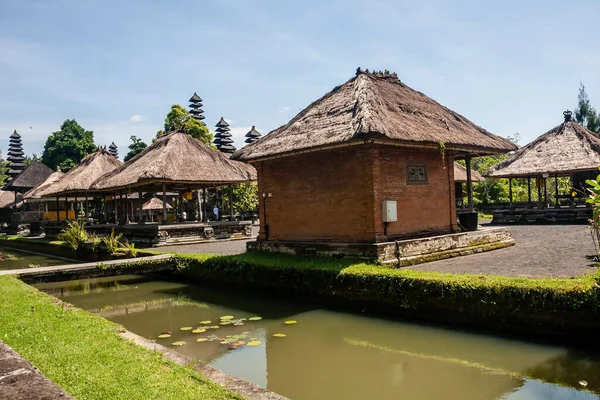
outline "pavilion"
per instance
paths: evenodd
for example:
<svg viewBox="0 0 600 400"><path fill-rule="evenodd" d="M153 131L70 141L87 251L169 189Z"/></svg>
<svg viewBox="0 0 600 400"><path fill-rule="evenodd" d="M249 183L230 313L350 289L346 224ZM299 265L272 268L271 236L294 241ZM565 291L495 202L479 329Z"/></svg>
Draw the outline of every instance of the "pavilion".
<svg viewBox="0 0 600 400"><path fill-rule="evenodd" d="M284 125L233 154L234 159L250 162L258 169L260 232L257 242L248 246L270 251L284 251L297 254L311 252L324 255L339 254L399 261L397 244L401 240L460 232L456 212L453 160L464 158L467 166L468 209L472 211L471 157L504 153L517 149L510 141L491 133L401 82L395 74L366 72L359 69L356 76L314 102Z"/></svg>
<svg viewBox="0 0 600 400"><path fill-rule="evenodd" d="M68 209L69 199L72 198L75 212L79 201L84 201L85 215L88 216L89 198L91 194L90 187L98 178L107 173L122 165L122 162L118 160L107 151L106 148L100 148L95 152L90 154L85 157L74 167L57 180L37 189L34 194L38 198L43 198L54 197L56 201L56 209L60 211L60 199L63 197L66 211ZM56 213L56 221L60 221L60 213ZM69 213L66 213L66 219L69 220Z"/></svg>
<svg viewBox="0 0 600 400"><path fill-rule="evenodd" d="M24 204L20 203L17 202L17 194L20 194L22 198L24 193L34 188L47 179L54 171L39 160L34 160L31 164L27 166L10 180L3 188L4 190L14 192L13 218L13 222L20 223L29 222L30 213L25 213ZM21 204L21 213L17 213L17 204Z"/></svg>
<svg viewBox="0 0 600 400"><path fill-rule="evenodd" d="M463 189L463 185L468 182L467 171L465 167L458 163L454 161L454 174L455 190L455 194L457 209L464 209L464 197L465 193ZM471 176L472 182L482 182L484 179L479 172L475 170L471 170Z"/></svg>
<svg viewBox="0 0 600 400"><path fill-rule="evenodd" d="M256 171L251 165L232 160L225 154L183 132L171 132L163 135L151 145L124 164L116 168L93 183L90 189L97 193L129 193L138 192L141 199L141 192L162 192L162 223L167 223L167 191L179 192L179 198L192 199L192 190L211 188L256 180ZM154 244L166 244L173 237L182 237L189 236L188 240L201 240L198 238L229 237L239 235L248 236L251 232L250 221L230 221L225 223L217 222L208 222L188 223L176 225L150 226L143 228L130 228L137 233L144 233L145 237L138 236L137 241L148 240ZM206 215L206 211L198 204L198 214ZM143 206L139 210L141 220ZM179 209L183 201L178 201Z"/></svg>
<svg viewBox="0 0 600 400"><path fill-rule="evenodd" d="M585 179L595 179L600 163L600 136L572 120L572 111L563 112L564 122L517 150L504 160L487 170L486 176L493 178L509 178L509 204L507 209L494 211L494 222L500 223L515 222L532 222L587 221L591 216L591 208L584 206L577 206L572 195L573 190L578 198L586 198ZM528 188L528 201L524 204L514 203L512 193L513 179L526 179ZM574 188L567 193L560 195L558 179L562 177L570 177ZM552 177L555 191L554 207L548 207L547 182ZM532 178L537 192L537 202L532 201ZM564 207L560 199L568 203Z"/></svg>

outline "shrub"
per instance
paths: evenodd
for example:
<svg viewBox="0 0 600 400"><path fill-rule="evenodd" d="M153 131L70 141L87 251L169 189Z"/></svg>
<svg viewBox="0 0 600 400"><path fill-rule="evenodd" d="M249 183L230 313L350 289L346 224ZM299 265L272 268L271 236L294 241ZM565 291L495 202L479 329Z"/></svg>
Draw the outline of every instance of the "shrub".
<svg viewBox="0 0 600 400"><path fill-rule="evenodd" d="M103 242L109 254L113 254L117 252L122 245L121 241L122 235L123 234L115 234L114 228L113 230L112 228L110 235L106 235L103 239Z"/></svg>
<svg viewBox="0 0 600 400"><path fill-rule="evenodd" d="M135 248L135 244L126 240L125 240L121 243L122 245L122 249L127 257L135 258L137 255L137 249Z"/></svg>
<svg viewBox="0 0 600 400"><path fill-rule="evenodd" d="M63 241L67 246L71 248L77 252L78 256L82 256L85 252L85 246L89 238L88 233L84 230L84 221L73 221L68 223L67 229L65 227L58 236L58 239Z"/></svg>

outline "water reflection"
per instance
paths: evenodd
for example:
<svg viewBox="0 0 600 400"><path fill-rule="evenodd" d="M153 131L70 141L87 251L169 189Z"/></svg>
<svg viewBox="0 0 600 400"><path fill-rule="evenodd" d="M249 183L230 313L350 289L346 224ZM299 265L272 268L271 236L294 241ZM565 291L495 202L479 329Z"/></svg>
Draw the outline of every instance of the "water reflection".
<svg viewBox="0 0 600 400"><path fill-rule="evenodd" d="M160 342L166 344L180 340L188 342L177 350L197 359L209 362L216 367L294 399L304 400L335 399L497 399L552 398L597 399L600 392L600 358L597 354L585 355L563 347L539 345L503 338L319 309L306 304L263 298L177 282L168 282L133 276L44 284L38 286L80 307L100 314L145 337L156 339L164 331L172 331L172 338ZM197 343L196 338L211 335L226 336L243 335L263 341L263 346L233 348L218 341ZM257 315L264 318L258 322L245 321L243 326L217 325L223 314L245 319ZM206 326L199 323L208 320L219 327L201 334L179 331L182 326ZM576 383L583 378L589 383L585 391ZM297 320L299 324L289 326L282 324L287 319ZM286 338L273 338L273 333L286 333Z"/></svg>
<svg viewBox="0 0 600 400"><path fill-rule="evenodd" d="M55 265L67 264L68 262L61 260L39 255L21 252L10 249L0 248L0 270L5 270L18 269L32 267L41 267Z"/></svg>

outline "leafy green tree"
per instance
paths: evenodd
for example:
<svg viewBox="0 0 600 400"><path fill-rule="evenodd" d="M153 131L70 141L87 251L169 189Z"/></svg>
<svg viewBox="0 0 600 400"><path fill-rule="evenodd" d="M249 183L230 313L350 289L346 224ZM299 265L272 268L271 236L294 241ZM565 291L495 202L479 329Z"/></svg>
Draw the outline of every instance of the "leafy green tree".
<svg viewBox="0 0 600 400"><path fill-rule="evenodd" d="M142 151L146 148L147 148L147 144L146 143L141 140L143 139L138 138L134 135L133 134L130 138L132 142L128 147L130 151L128 152L124 158L125 163L126 162Z"/></svg>
<svg viewBox="0 0 600 400"><path fill-rule="evenodd" d="M578 95L578 103L575 109L575 118L577 122L593 132L600 133L600 115L596 110L591 104L583 83L580 83Z"/></svg>
<svg viewBox="0 0 600 400"><path fill-rule="evenodd" d="M24 157L24 161L23 161L26 166L28 166L33 163L33 161L37 160L38 158L37 154L33 153L31 156L27 155Z"/></svg>
<svg viewBox="0 0 600 400"><path fill-rule="evenodd" d="M4 159L1 153L0 154L0 186L4 185L6 183L7 173L8 170L7 167L8 162Z"/></svg>
<svg viewBox="0 0 600 400"><path fill-rule="evenodd" d="M69 120L65 120L61 126L59 131L54 132L47 138L42 156L42 162L49 167L56 170L59 166L63 172L68 171L80 162L86 155L95 151L97 147L94 143L93 132L84 130L73 118Z"/></svg>
<svg viewBox="0 0 600 400"><path fill-rule="evenodd" d="M185 132L193 137L202 141L210 145L213 139L213 138L205 124L200 121L193 118L185 108L177 104L171 106L171 111L166 115L164 126L164 131L162 130L157 132L157 137L159 137L165 132L177 131L183 128Z"/></svg>
<svg viewBox="0 0 600 400"><path fill-rule="evenodd" d="M256 182L248 182L237 184L232 186L234 213L239 214L247 212L252 212L256 210L258 206L258 187ZM225 215L229 213L230 205L230 197L228 188L222 188L222 200L223 208L222 213Z"/></svg>

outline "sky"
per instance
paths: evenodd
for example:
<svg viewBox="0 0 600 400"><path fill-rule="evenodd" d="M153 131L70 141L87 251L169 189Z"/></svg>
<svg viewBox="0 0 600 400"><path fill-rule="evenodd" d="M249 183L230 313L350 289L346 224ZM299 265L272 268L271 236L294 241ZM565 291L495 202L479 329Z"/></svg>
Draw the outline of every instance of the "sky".
<svg viewBox="0 0 600 400"><path fill-rule="evenodd" d="M150 142L162 125L172 103L186 106L194 91L204 100L205 122L211 130L222 116L230 122L237 149L243 146L243 137L254 124L263 135L283 124L315 100L352 77L357 67L396 72L402 81L490 131L503 136L519 134L521 146L562 122L562 111L576 107L578 86L583 81L593 104L600 108L600 45L596 25L600 4L597 0L562 1L544 0L489 2L485 1L323 0L288 1L262 0L146 1L0 0L0 151L6 155L9 135L16 129L23 137L25 154L41 154L46 138L67 119L76 119L85 129L93 131L97 145L118 144L120 156L126 154L131 134Z"/></svg>

